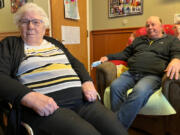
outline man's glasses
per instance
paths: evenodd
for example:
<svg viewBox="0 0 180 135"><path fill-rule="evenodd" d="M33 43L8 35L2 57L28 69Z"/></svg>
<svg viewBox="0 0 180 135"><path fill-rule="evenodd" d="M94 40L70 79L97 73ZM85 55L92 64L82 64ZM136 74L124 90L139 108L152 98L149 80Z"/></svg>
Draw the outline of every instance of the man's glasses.
<svg viewBox="0 0 180 135"><path fill-rule="evenodd" d="M30 24L31 23L35 26L39 26L44 22L42 20L36 19L29 20L27 19L22 19L19 21L22 26L26 26Z"/></svg>

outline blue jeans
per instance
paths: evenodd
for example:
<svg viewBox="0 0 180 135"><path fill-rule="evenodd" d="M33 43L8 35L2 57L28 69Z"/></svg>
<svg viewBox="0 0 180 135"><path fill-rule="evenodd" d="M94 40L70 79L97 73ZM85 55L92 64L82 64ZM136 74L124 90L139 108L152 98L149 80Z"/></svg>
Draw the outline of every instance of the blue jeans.
<svg viewBox="0 0 180 135"><path fill-rule="evenodd" d="M160 77L153 75L133 74L128 71L126 71L118 78L114 81L113 81L111 85L110 90L111 107L112 111L116 112L118 118L127 129L129 128L136 116L140 110L146 103L151 95L155 92L155 90L159 89L161 85L161 77ZM128 95L127 96L127 91L131 88L133 88L133 92Z"/></svg>

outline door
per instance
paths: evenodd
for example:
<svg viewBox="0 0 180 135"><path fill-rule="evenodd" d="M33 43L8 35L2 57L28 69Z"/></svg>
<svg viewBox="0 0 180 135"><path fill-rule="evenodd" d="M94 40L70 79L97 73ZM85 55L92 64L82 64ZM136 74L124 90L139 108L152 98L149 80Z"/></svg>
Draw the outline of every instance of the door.
<svg viewBox="0 0 180 135"><path fill-rule="evenodd" d="M88 70L88 61L87 44L87 17L86 4L86 0L78 0L78 6L80 18L79 20L65 19L64 14L64 0L52 0L50 1L51 7L51 11L52 29L52 36L57 39L57 40L62 41L61 28L62 25L67 26L76 26L80 27L80 44L66 45L65 45L72 54L84 64L87 70Z"/></svg>

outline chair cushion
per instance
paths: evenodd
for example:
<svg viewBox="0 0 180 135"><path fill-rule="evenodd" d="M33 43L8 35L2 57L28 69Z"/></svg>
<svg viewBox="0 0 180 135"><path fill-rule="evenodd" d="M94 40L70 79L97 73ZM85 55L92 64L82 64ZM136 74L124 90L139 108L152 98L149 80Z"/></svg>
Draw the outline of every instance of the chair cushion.
<svg viewBox="0 0 180 135"><path fill-rule="evenodd" d="M169 115L176 114L176 111L175 110L164 96L161 91L161 89L157 90L153 95L152 94L145 106L140 110L139 114L148 115ZM110 87L107 87L104 94L104 102L105 108L106 106L109 110L111 108L110 99ZM132 90L131 88L129 91Z"/></svg>
<svg viewBox="0 0 180 135"><path fill-rule="evenodd" d="M116 65L117 69L117 77L120 77L121 74L129 69L129 68L125 66L122 64L118 65Z"/></svg>
<svg viewBox="0 0 180 135"><path fill-rule="evenodd" d="M120 65L121 64L127 66L127 62L120 60L109 60L109 62L111 62L116 65Z"/></svg>

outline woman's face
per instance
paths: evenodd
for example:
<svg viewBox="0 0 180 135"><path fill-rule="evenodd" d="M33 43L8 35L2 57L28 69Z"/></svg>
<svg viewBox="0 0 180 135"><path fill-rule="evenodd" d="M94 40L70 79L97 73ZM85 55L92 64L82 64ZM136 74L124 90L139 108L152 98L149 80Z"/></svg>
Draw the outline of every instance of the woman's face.
<svg viewBox="0 0 180 135"><path fill-rule="evenodd" d="M45 27L43 20L42 22L42 17L35 12L31 11L32 12L25 12L22 17L19 23L19 27L21 34L21 36L26 44L31 45L40 45L43 39L43 37L45 33L46 28Z"/></svg>

